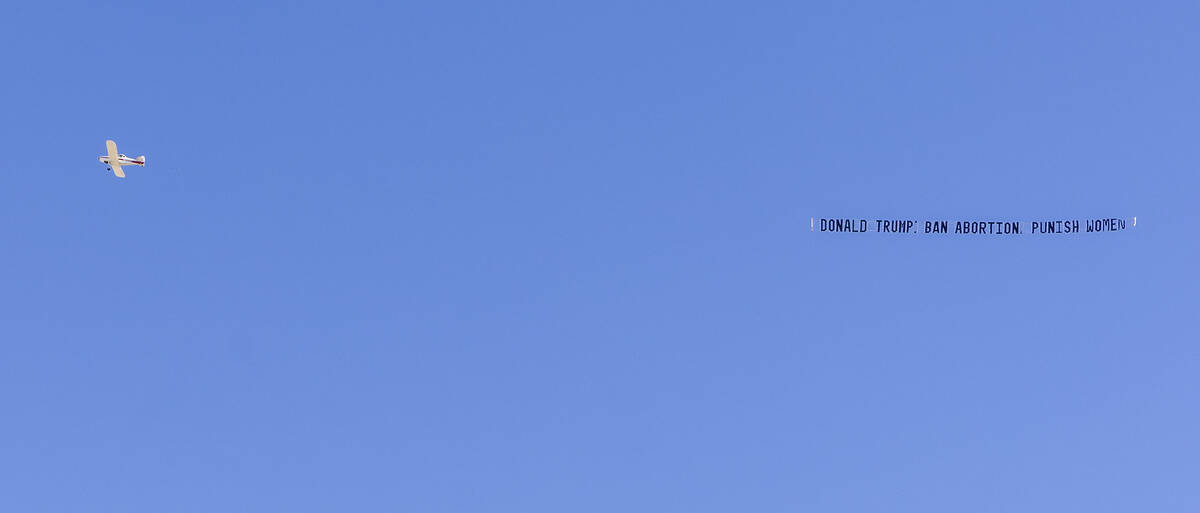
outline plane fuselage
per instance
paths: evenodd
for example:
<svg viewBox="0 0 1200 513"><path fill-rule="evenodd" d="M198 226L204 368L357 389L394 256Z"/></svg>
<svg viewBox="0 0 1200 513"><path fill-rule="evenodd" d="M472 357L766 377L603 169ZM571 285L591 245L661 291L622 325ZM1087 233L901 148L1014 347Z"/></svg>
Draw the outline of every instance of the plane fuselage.
<svg viewBox="0 0 1200 513"><path fill-rule="evenodd" d="M124 166L125 165L132 165L145 166L145 158L137 159L130 158L123 154L118 154L118 165ZM110 158L107 155L98 157L100 162L111 165Z"/></svg>

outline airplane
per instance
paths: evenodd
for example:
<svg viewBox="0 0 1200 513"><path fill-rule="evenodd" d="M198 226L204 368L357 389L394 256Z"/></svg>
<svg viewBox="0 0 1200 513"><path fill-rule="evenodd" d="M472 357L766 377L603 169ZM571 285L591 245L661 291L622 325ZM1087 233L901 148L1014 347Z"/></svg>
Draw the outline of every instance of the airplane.
<svg viewBox="0 0 1200 513"><path fill-rule="evenodd" d="M107 155L99 157L99 161L109 165L109 170L113 171L116 176L123 179L125 176L121 166L124 165L132 165L145 166L146 160L145 156L140 156L135 159L122 154L118 154L116 144L113 140L106 140L107 151Z"/></svg>

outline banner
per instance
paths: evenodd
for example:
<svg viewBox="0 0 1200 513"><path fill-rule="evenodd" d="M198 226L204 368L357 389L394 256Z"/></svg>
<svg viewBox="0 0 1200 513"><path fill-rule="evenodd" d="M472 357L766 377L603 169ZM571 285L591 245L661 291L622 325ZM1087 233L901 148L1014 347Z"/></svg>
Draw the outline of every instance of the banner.
<svg viewBox="0 0 1200 513"><path fill-rule="evenodd" d="M997 235L1001 236L1046 235L1113 232L1126 230L1136 226L1137 217L1127 218L1051 219L1031 221L1001 220L923 220L844 218L810 218L810 230L814 232L845 233L873 233L939 235Z"/></svg>

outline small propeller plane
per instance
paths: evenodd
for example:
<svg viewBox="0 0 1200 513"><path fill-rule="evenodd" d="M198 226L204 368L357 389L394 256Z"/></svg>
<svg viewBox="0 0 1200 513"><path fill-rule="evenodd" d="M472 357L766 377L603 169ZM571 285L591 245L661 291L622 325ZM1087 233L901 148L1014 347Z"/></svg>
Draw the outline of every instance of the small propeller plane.
<svg viewBox="0 0 1200 513"><path fill-rule="evenodd" d="M145 156L140 156L135 159L122 154L118 154L116 143L112 140L106 140L107 154L99 157L99 161L109 165L109 169L119 178L125 178L121 165L132 165L145 166L146 160Z"/></svg>

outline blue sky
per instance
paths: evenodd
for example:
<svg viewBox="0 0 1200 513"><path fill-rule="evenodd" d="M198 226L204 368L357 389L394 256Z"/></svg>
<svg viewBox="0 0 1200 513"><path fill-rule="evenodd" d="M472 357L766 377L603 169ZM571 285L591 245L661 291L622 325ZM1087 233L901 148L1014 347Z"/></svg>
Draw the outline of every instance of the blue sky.
<svg viewBox="0 0 1200 513"><path fill-rule="evenodd" d="M0 279L0 467L5 509L30 512L255 511L915 511L1197 511L1200 450L1197 237L1198 8L1191 3L1051 2L958 3L810 2L401 3L167 4L47 2L10 6L0 24L4 74ZM811 216L950 220L1139 217L1137 229L1114 233L1010 238L813 234ZM149 162L118 181L96 161L109 137Z"/></svg>

